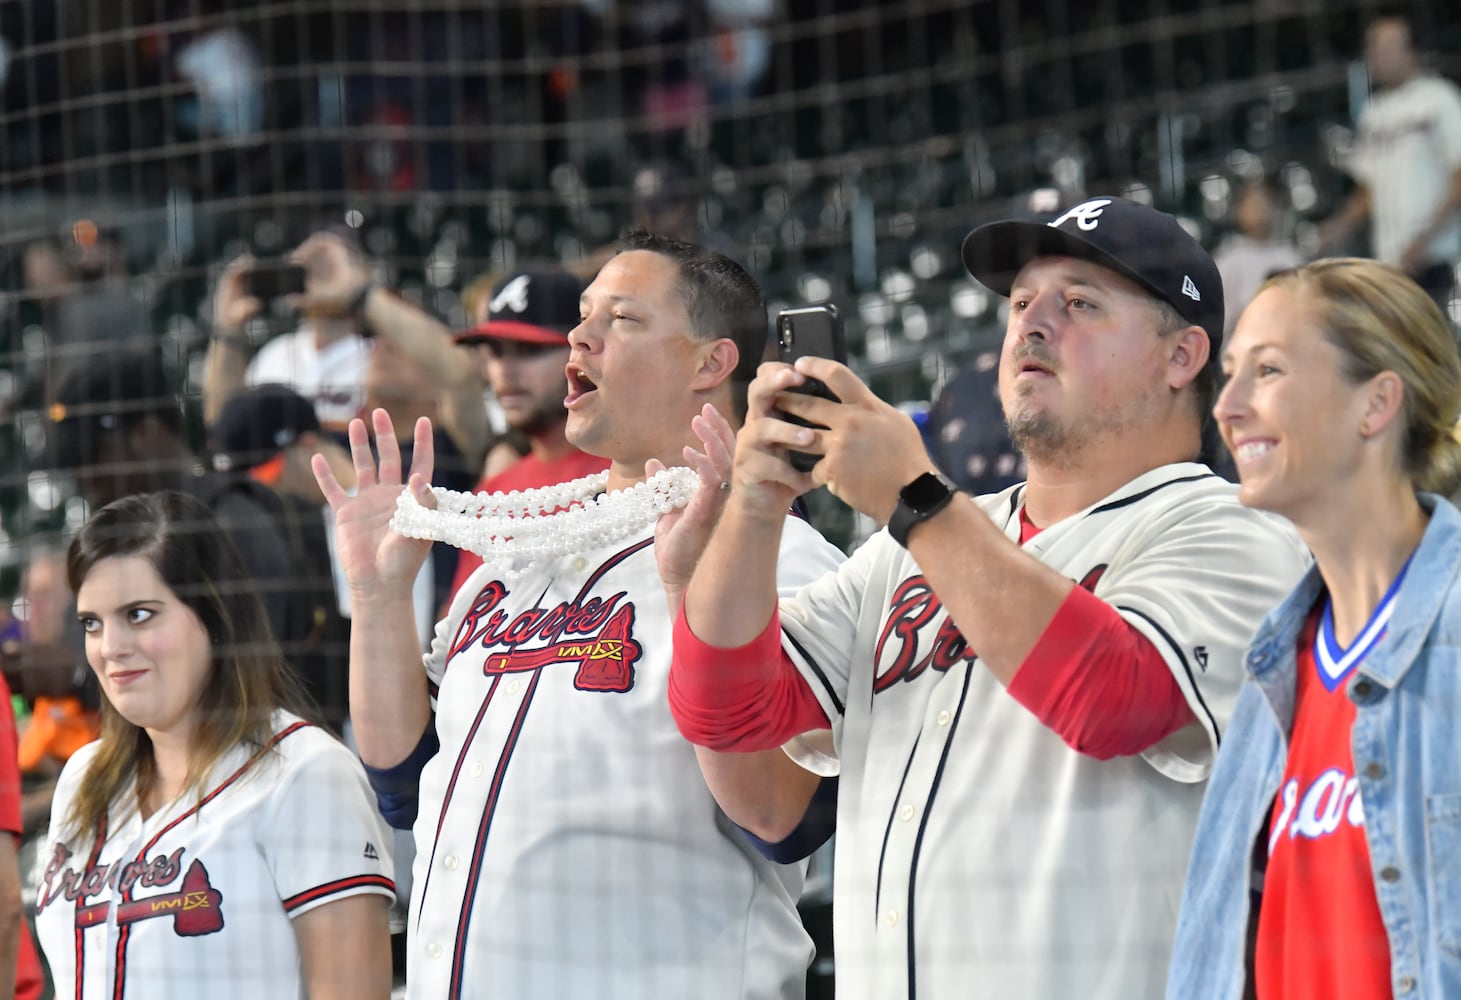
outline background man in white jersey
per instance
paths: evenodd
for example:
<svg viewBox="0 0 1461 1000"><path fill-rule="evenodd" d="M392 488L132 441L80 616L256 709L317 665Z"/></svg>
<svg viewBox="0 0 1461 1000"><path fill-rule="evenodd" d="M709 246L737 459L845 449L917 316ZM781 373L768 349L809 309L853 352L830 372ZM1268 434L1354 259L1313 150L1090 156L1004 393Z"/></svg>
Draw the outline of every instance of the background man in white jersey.
<svg viewBox="0 0 1461 1000"><path fill-rule="evenodd" d="M698 473L712 484L695 502L719 507L734 440L719 411L738 418L767 333L764 302L754 281L730 259L686 243L631 233L581 297L581 321L569 334L566 437L578 447L611 460L608 472L547 491L529 506L548 517L444 516L430 510L430 424L418 424L405 521L437 518L447 537L495 523L494 536L512 535L518 557L488 560L458 591L421 670L409 627L409 588L425 545L390 528L403 481L391 426L379 410L373 417L381 465L371 462L363 422L349 429L361 488L348 498L319 461L315 469L338 518L339 550L352 586L351 712L359 747L388 818L399 824L419 809L408 941L408 996L426 998L710 998L767 1000L801 997L812 948L795 909L804 871L764 860L717 807L665 706L672 618L654 554L680 545L674 526L703 521L674 514L659 521L643 498L676 485L688 500ZM786 527L780 588L788 593L841 563L841 554L799 519ZM529 537L545 546L530 559L521 552ZM587 522L589 542L573 541Z"/></svg>
<svg viewBox="0 0 1461 1000"><path fill-rule="evenodd" d="M1410 23L1401 16L1385 16L1371 23L1366 36L1366 64L1377 91L1361 114L1348 168L1358 185L1344 206L1322 229L1321 251L1330 252L1361 222L1370 221L1372 256L1407 271L1445 310L1455 283L1455 267L1461 256L1461 91L1450 81L1425 69Z"/></svg>
<svg viewBox="0 0 1461 1000"><path fill-rule="evenodd" d="M1212 364L1224 325L1221 283L1210 257L1171 217L1120 198L1095 198L1048 223L1007 221L979 228L964 242L964 262L974 276L1011 301L999 383L1011 435L1028 459L1028 481L995 496L968 499L935 473L912 421L875 397L846 367L820 359L764 367L751 388L747 422L739 433L729 500L683 599L670 686L671 707L727 814L766 840L786 836L822 774L840 771L833 911L839 997L1110 998L1160 996L1190 841L1206 777L1241 680L1241 650L1257 623L1302 568L1304 557L1293 533L1239 506L1234 489L1195 461L1214 382ZM887 527L835 571L788 599L774 591L780 509L818 482ZM800 475L784 460L788 447L824 454L810 475ZM840 404L789 392L811 376L826 382ZM780 410L826 427L816 432L776 418ZM750 753L786 743L786 761Z"/></svg>

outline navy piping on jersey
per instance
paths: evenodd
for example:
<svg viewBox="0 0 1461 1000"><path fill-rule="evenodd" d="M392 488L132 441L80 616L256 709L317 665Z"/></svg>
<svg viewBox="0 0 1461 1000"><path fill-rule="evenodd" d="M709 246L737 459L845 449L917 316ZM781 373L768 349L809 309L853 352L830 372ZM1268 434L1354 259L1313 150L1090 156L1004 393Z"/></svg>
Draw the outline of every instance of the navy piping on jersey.
<svg viewBox="0 0 1461 1000"><path fill-rule="evenodd" d="M1007 521L1016 515L1020 506L1020 500L1024 491L1024 483L1015 488L1010 497L1009 504L1010 506L1007 515Z"/></svg>
<svg viewBox="0 0 1461 1000"><path fill-rule="evenodd" d="M1168 646L1176 655L1188 680L1189 687L1207 721L1216 746L1221 746L1221 734L1214 715L1207 705L1183 650L1165 629L1148 615L1138 609L1122 606L1117 611L1134 615L1146 622L1158 633Z"/></svg>
<svg viewBox="0 0 1461 1000"><path fill-rule="evenodd" d="M1214 473L1204 473L1195 475L1173 479L1163 482L1131 496L1116 500L1093 509L1086 516L1090 516L1121 508L1142 500L1156 492L1171 486L1179 484L1200 481L1206 479L1222 479Z"/></svg>
<svg viewBox="0 0 1461 1000"><path fill-rule="evenodd" d="M875 903L872 915L875 925L881 908L881 883L890 835L897 809L897 803L901 798L911 766L916 756L922 731L915 739L898 786L881 847L876 877Z"/></svg>
<svg viewBox="0 0 1461 1000"><path fill-rule="evenodd" d="M915 903L916 880L921 849L934 803L955 738L970 687L973 670L966 665L963 686L958 704L949 725L949 731L929 791L910 860L906 925L908 985L908 1000L916 1000Z"/></svg>
<svg viewBox="0 0 1461 1000"><path fill-rule="evenodd" d="M467 874L467 889L462 901L454 943L452 965L447 994L449 1000L457 1000L461 995L466 955L467 936L486 845L499 796L504 783L506 771L513 754L527 714L543 671L537 668L532 674L495 770L482 816Z"/></svg>
<svg viewBox="0 0 1461 1000"><path fill-rule="evenodd" d="M791 634L783 630L782 634L785 639L789 641L803 661L819 681L839 716L845 714L845 706L829 681L826 674L820 666L809 654L804 646Z"/></svg>
<svg viewBox="0 0 1461 1000"><path fill-rule="evenodd" d="M423 882L418 906L417 923L419 928L434 865L435 854L439 843L445 817L456 784L463 766L468 755L476 732L480 726L503 675L497 673L494 677L463 742L444 793L442 803L434 833L430 857Z"/></svg>
<svg viewBox="0 0 1461 1000"><path fill-rule="evenodd" d="M192 807L163 827L143 845L136 857L137 862L142 861L164 835L187 819L200 811L244 774L267 753L289 736L305 728L312 727L311 723L301 721L292 724L272 737L231 775ZM126 951L130 937L131 924L119 928L116 950L115 978L113 988L113 1000L123 1000L126 981ZM77 973L77 997L81 997L82 967L78 962ZM122 891L118 904L131 901L131 887ZM100 845L95 856L99 856Z"/></svg>

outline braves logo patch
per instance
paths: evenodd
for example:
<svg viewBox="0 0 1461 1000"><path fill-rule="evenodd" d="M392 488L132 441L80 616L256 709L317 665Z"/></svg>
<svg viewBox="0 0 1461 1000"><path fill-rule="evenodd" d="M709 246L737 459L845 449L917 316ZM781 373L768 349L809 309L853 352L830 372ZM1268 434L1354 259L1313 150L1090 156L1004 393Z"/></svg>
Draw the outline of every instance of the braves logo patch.
<svg viewBox="0 0 1461 1000"><path fill-rule="evenodd" d="M927 651L919 656L923 634L930 624L942 614L943 606L924 577L918 575L903 581L893 593L883 629L875 648L874 661L879 666L873 685L874 695L883 692L901 681L910 683L931 667L938 672L945 672L961 661L971 662L978 658L950 616L943 615ZM1102 564L1093 568L1077 583L1078 587L1093 593L1108 565Z"/></svg>
<svg viewBox="0 0 1461 1000"><path fill-rule="evenodd" d="M607 598L592 597L582 603L564 602L550 609L533 609L509 618L502 604L509 590L498 580L485 586L462 621L450 647L448 658L475 646L488 651L482 670L488 675L531 671L558 664L576 664L574 685L578 690L623 694L633 687L634 665L642 655L642 646L633 639L634 609L622 591Z"/></svg>
<svg viewBox="0 0 1461 1000"><path fill-rule="evenodd" d="M135 887L167 886L176 881L181 868L183 848L148 859L94 866L83 871L65 867L72 855L65 846L58 844L45 872L37 909L38 914L59 898L79 903L75 911L75 927L82 929L106 923L115 904L117 924L121 926L152 918L172 917L172 930L179 936L200 936L223 930L222 893L213 886L204 864L196 859L191 862L177 889L137 899L127 899ZM87 898L98 894L109 887L121 896L120 902L109 900L86 904Z"/></svg>

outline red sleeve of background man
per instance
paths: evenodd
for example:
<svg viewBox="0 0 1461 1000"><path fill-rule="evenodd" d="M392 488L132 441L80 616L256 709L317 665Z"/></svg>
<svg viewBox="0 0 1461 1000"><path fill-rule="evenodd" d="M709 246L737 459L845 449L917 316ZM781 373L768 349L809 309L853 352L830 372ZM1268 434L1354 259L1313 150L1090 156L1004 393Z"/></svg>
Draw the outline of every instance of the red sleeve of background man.
<svg viewBox="0 0 1461 1000"><path fill-rule="evenodd" d="M1101 760L1142 752L1195 720L1180 687L1157 648L1108 604L1078 586L1072 589L1007 688L1010 694L1076 751Z"/></svg>
<svg viewBox="0 0 1461 1000"><path fill-rule="evenodd" d="M696 637L688 624L682 609L674 625L672 661L668 684L669 706L682 735L692 743L718 751L753 752L774 749L800 733L829 728L829 721L814 694L782 648L778 614L773 614L764 632L745 646L727 649L710 646Z"/></svg>

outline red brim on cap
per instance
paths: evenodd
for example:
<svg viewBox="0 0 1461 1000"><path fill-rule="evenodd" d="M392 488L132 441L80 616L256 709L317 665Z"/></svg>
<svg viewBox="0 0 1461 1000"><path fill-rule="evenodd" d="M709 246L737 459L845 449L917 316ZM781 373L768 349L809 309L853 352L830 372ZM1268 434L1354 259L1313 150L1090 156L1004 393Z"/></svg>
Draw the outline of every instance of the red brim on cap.
<svg viewBox="0 0 1461 1000"><path fill-rule="evenodd" d="M487 321L467 330L456 333L454 339L459 344L469 344L491 339L507 340L556 346L568 346L567 334L531 324L504 320Z"/></svg>

